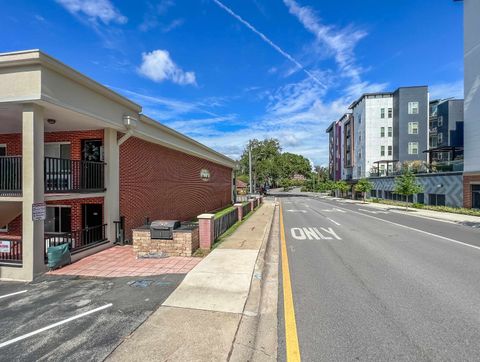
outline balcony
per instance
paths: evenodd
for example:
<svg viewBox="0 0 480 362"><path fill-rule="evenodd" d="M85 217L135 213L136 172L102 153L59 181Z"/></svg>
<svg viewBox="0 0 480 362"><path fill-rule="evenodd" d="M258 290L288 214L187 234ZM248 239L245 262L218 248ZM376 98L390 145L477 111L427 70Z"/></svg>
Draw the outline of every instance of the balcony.
<svg viewBox="0 0 480 362"><path fill-rule="evenodd" d="M59 193L88 193L101 192L105 191L105 163L101 162L84 161L46 157L44 161L44 185L46 194ZM0 159L0 196L22 196L22 156L2 156Z"/></svg>

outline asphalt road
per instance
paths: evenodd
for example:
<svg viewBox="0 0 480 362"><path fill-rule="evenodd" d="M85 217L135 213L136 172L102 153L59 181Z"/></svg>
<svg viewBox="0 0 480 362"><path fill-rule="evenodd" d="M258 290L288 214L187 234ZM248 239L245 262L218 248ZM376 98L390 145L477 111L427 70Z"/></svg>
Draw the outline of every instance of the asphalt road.
<svg viewBox="0 0 480 362"><path fill-rule="evenodd" d="M399 214L392 211L381 212L360 203L349 204L333 200L286 196L281 198L299 344L302 361L479 361L480 352L480 249L467 245L480 245L480 230L471 227ZM285 332L279 327L279 360L285 360ZM282 300L279 305L280 326L283 320Z"/></svg>
<svg viewBox="0 0 480 362"><path fill-rule="evenodd" d="M182 280L184 275L173 275L127 278L94 279L71 277L46 276L31 283L0 282L0 361L102 361L152 313L169 296ZM47 326L52 328L44 330Z"/></svg>

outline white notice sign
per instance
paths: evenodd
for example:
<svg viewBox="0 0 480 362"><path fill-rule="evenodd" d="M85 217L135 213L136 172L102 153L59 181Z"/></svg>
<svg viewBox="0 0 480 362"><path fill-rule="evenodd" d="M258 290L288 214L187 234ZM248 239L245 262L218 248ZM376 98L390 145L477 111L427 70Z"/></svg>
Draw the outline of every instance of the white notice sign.
<svg viewBox="0 0 480 362"><path fill-rule="evenodd" d="M4 240L0 240L0 253L10 253L11 249L11 241Z"/></svg>
<svg viewBox="0 0 480 362"><path fill-rule="evenodd" d="M32 204L32 220L35 221L42 221L46 219L46 204L44 203L34 203L36 204Z"/></svg>

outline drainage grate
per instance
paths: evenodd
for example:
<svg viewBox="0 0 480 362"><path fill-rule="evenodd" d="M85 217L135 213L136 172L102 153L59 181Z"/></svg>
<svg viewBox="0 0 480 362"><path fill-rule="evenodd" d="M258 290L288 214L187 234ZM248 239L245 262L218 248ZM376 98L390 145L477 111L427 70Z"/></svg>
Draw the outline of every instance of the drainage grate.
<svg viewBox="0 0 480 362"><path fill-rule="evenodd" d="M154 281L152 280L136 280L127 283L129 286L137 288L146 288L150 286Z"/></svg>

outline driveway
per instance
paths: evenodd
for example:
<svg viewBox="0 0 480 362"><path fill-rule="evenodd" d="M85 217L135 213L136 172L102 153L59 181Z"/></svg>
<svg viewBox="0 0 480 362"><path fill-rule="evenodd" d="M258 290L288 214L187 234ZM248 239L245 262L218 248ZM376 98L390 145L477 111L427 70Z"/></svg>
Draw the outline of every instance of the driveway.
<svg viewBox="0 0 480 362"><path fill-rule="evenodd" d="M1 308L0 329L0 360L9 361L63 361L77 360L100 361L104 359L128 336L148 318L173 291L184 278L184 274L167 274L159 276L149 276L94 279L75 276L55 276L47 275L30 283L0 282L0 304Z"/></svg>

